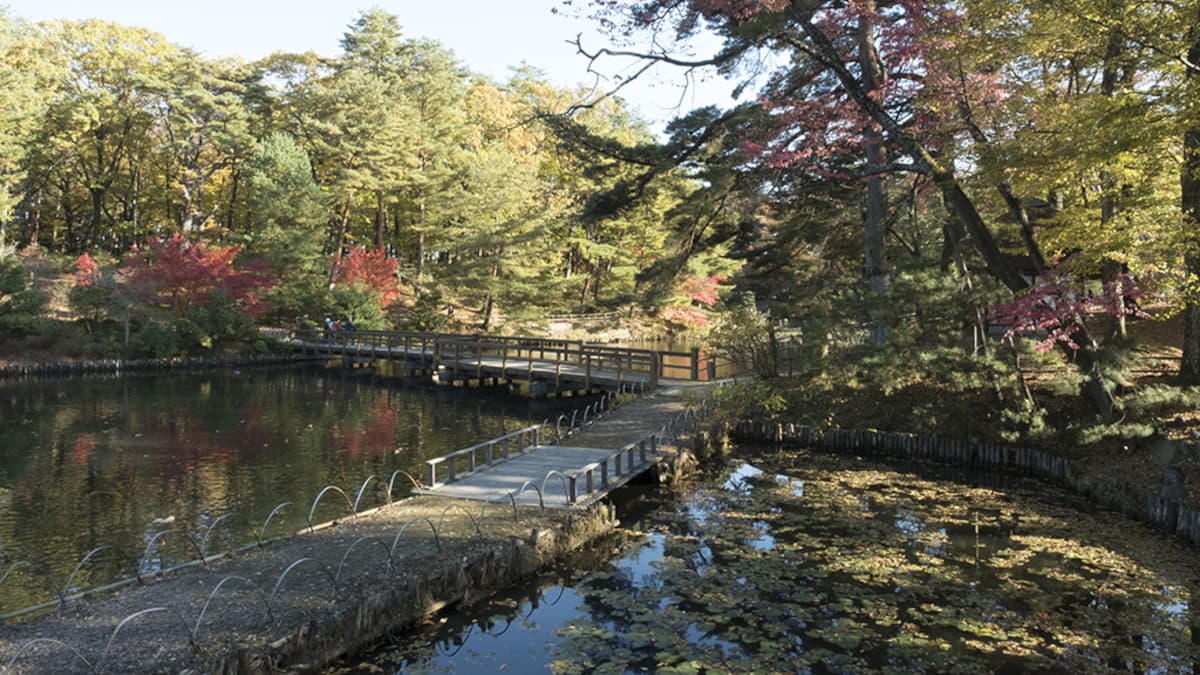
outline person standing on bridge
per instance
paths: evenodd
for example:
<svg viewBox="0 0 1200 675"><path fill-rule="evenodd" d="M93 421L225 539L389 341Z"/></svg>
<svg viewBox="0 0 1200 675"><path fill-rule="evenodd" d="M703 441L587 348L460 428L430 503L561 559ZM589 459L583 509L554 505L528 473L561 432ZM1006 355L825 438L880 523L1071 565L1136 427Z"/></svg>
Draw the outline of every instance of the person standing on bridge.
<svg viewBox="0 0 1200 675"><path fill-rule="evenodd" d="M334 328L332 320L327 316L324 320L325 339L326 343L330 343L332 340L332 335Z"/></svg>

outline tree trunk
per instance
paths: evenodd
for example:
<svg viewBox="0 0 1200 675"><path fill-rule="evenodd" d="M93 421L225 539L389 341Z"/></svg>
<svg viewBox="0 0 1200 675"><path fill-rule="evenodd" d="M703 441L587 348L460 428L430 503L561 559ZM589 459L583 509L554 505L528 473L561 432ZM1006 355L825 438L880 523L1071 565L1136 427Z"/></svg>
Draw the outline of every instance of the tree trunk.
<svg viewBox="0 0 1200 675"><path fill-rule="evenodd" d="M872 174L866 181L866 206L864 220L864 273L870 293L881 296L886 287L886 264L884 253L887 208L884 175L876 173L885 163L881 132L878 124L869 124L862 135L867 171ZM876 49L873 32L873 20L876 9L874 0L866 0L862 3L858 29L858 58L863 80L863 86L869 93L878 90L884 83L884 76ZM885 340L887 326L877 319L872 321L871 341L877 344Z"/></svg>
<svg viewBox="0 0 1200 675"><path fill-rule="evenodd" d="M1119 60L1124 51L1124 32L1118 27L1114 27L1110 32L1102 69L1101 94L1110 99L1115 95L1118 84L1122 82ZM1117 179L1107 164L1101 168L1100 177L1102 191L1101 200L1101 229L1109 228L1117 216L1119 207ZM1124 265L1117 261L1107 258L1102 262L1101 276L1103 283L1117 283L1118 275L1124 271ZM1126 321L1123 313L1117 313L1110 336L1124 338L1126 334ZM1121 288L1116 288L1114 295L1118 302L1123 302Z"/></svg>
<svg viewBox="0 0 1200 675"><path fill-rule="evenodd" d="M489 330L494 306L494 296L490 292L486 297L483 312L483 317L481 325L481 329L485 332Z"/></svg>
<svg viewBox="0 0 1200 675"><path fill-rule="evenodd" d="M41 189L39 188L33 193L31 201L31 229L29 243L34 246L38 246L39 233L41 220L42 204Z"/></svg>
<svg viewBox="0 0 1200 675"><path fill-rule="evenodd" d="M374 246L377 250L383 247L385 226L386 224L386 212L384 202L384 195L382 190L376 190L376 197L375 230L374 241Z"/></svg>
<svg viewBox="0 0 1200 675"><path fill-rule="evenodd" d="M1194 237L1200 230L1200 124L1185 131L1183 142L1183 159L1181 171L1181 207L1186 232L1191 232ZM1183 353L1180 370L1180 378L1187 384L1200 384L1200 302L1194 299L1187 304L1184 315ZM1193 95L1200 92L1200 30L1193 29L1193 41L1188 53L1188 62L1193 65L1187 71L1187 84ZM1185 254L1186 269L1191 281L1200 280L1200 251L1196 250L1200 243L1193 239Z"/></svg>
<svg viewBox="0 0 1200 675"><path fill-rule="evenodd" d="M1186 231L1194 233L1200 232L1200 127L1185 132L1183 149L1184 159L1181 174L1181 199ZM1200 302L1194 299L1187 304L1183 318L1184 323L1183 352L1179 376L1185 384L1200 385ZM1200 278L1200 251L1196 250L1198 243L1193 240L1184 257L1188 275L1193 282ZM1200 76L1192 72L1189 77L1200 85ZM1200 43L1192 51L1200 52ZM1200 53L1194 56L1200 58Z"/></svg>
<svg viewBox="0 0 1200 675"><path fill-rule="evenodd" d="M235 231L236 219L236 207L240 183L240 164L235 164L232 173L226 220L226 228L231 232Z"/></svg>
<svg viewBox="0 0 1200 675"><path fill-rule="evenodd" d="M106 191L104 187L98 186L93 186L89 188L91 205L91 209L88 228L77 244L79 251L86 251L89 247L91 241L99 231L101 227L103 218L103 202Z"/></svg>
<svg viewBox="0 0 1200 675"><path fill-rule="evenodd" d="M338 267L342 259L342 255L351 209L351 199L349 197L344 204L340 220L338 233L335 242L333 260L330 269L328 280L328 287L331 291L334 286L334 281Z"/></svg>
<svg viewBox="0 0 1200 675"><path fill-rule="evenodd" d="M418 199L418 216L416 250L416 281L414 291L419 299L423 280L426 252L426 235L425 231L426 209L425 197L422 194Z"/></svg>
<svg viewBox="0 0 1200 675"><path fill-rule="evenodd" d="M181 191L183 200L182 219L181 217L180 229L184 236L188 236L189 231L193 229L195 222L195 213L193 207L193 192L187 184L183 183Z"/></svg>

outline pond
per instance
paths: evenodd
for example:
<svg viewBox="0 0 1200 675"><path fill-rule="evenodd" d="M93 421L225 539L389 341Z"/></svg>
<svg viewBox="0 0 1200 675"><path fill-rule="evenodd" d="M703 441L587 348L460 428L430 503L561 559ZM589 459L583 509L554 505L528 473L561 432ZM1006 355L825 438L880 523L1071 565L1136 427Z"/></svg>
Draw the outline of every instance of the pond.
<svg viewBox="0 0 1200 675"><path fill-rule="evenodd" d="M71 580L71 589L87 588L131 575L140 560L143 573L196 557L195 550L220 551L305 528L313 500L325 485L335 485L352 500L369 476L376 476L364 492L361 509L385 502L388 479L399 469L420 477L424 460L558 415L559 409L581 405L584 401L534 402L489 390L436 388L413 380L382 381L358 370L314 368L255 368L201 373L0 383L0 575L12 570L0 586L0 614L55 598L86 553L105 546ZM342 516L349 509L346 499L332 492L316 507L314 523ZM142 555L156 534L165 530L188 534L156 540L150 556ZM412 483L400 475L393 496L407 495ZM266 517L281 503L294 502L278 511L263 533Z"/></svg>
<svg viewBox="0 0 1200 675"><path fill-rule="evenodd" d="M1014 479L987 479L930 467L898 467L804 451L762 451L734 459L719 472L676 494L650 493L622 503L618 510L625 527L619 540L603 542L560 573L449 616L381 646L377 652L331 670L335 673L402 672L491 673L751 672L844 673L1196 672L1198 660L1192 605L1200 570L1194 551L1113 513L1093 512L1077 498L1041 484Z"/></svg>

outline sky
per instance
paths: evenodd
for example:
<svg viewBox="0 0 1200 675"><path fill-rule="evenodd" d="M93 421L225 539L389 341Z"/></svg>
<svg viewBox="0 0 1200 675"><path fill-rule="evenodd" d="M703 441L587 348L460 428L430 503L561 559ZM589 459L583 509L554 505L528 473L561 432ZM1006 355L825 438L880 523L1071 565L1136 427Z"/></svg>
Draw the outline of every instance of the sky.
<svg viewBox="0 0 1200 675"><path fill-rule="evenodd" d="M509 68L524 62L543 71L554 84L566 87L597 84L595 76L588 73L588 62L568 41L579 35L589 50L608 44L588 20L551 12L561 0L364 0L360 3L305 0L206 0L201 3L184 3L167 0L0 0L13 15L34 21L58 18L77 19L98 18L157 31L174 43L197 50L208 57L240 56L248 62L277 51L300 52L310 49L329 56L339 53L339 39L361 12L375 6L398 16L406 37L433 38L452 50L467 67L502 82L508 78ZM665 121L696 106L729 104L729 86L715 76L687 80L676 70L665 68L628 86L621 95L660 130ZM629 75L632 64L611 60L603 65L604 77ZM601 88L610 88L615 80L600 80Z"/></svg>

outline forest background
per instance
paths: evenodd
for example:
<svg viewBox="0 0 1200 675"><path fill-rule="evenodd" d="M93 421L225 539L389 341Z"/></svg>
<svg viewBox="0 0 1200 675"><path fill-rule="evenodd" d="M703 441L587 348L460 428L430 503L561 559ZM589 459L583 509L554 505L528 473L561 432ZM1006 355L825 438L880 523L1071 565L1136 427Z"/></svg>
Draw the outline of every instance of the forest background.
<svg viewBox="0 0 1200 675"><path fill-rule="evenodd" d="M832 425L890 427L1125 452L1192 431L1200 375L1200 312L1195 281L1200 268L1200 4L1113 0L1026 2L905 0L653 0L562 4L608 30L611 46L581 53L595 62L630 57L691 73L708 67L733 81L744 104L689 112L657 136L610 91L565 91L526 67L502 83L471 72L439 43L404 36L398 17L371 9L347 29L338 57L279 53L252 63L205 59L145 30L94 20L34 23L0 17L0 328L14 347L76 357L122 354L174 355L258 344L256 326L315 326L326 316L351 319L357 327L537 332L550 314L611 311L646 330L686 335L737 361L760 379L724 393L735 412ZM69 312L47 315L48 279L66 274Z"/></svg>

